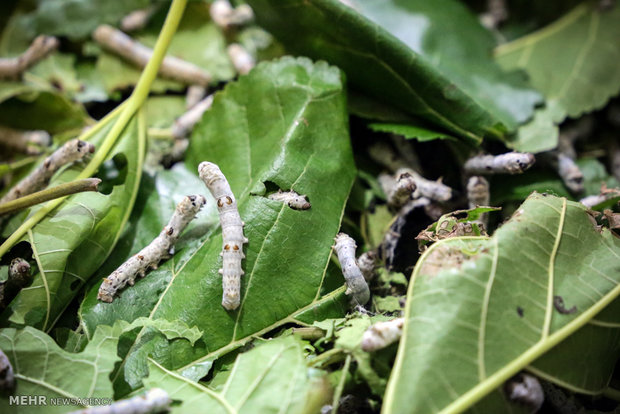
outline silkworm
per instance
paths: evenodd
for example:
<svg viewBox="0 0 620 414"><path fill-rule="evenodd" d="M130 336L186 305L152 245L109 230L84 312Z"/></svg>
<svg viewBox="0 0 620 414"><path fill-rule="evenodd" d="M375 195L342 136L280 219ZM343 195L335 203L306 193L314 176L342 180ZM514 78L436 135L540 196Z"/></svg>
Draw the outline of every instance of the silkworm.
<svg viewBox="0 0 620 414"><path fill-rule="evenodd" d="M3 391L3 393L12 393L15 387L15 381L13 369L11 364L8 358L2 350L0 350L0 391Z"/></svg>
<svg viewBox="0 0 620 414"><path fill-rule="evenodd" d="M74 411L68 414L143 414L167 412L172 401L168 394L165 390L158 388L152 388L144 394L127 399L117 401L108 406L96 406L80 410Z"/></svg>
<svg viewBox="0 0 620 414"><path fill-rule="evenodd" d="M144 28L153 14L157 11L157 7L152 5L147 8L136 10L123 17L120 23L120 27L122 31L128 32L140 30Z"/></svg>
<svg viewBox="0 0 620 414"><path fill-rule="evenodd" d="M582 172L573 159L562 153L557 154L557 171L565 186L573 193L580 193L584 191L584 177Z"/></svg>
<svg viewBox="0 0 620 414"><path fill-rule="evenodd" d="M0 282L0 311L1 313L17 295L21 289L29 285L33 279L31 272L31 266L27 261L21 258L14 258L9 265L8 277L6 281Z"/></svg>
<svg viewBox="0 0 620 414"><path fill-rule="evenodd" d="M244 25L250 22L254 19L254 13L250 6L246 4L240 5L234 9L228 0L215 0L210 7L210 13L212 21L218 26L224 29L227 29L232 26L239 26Z"/></svg>
<svg viewBox="0 0 620 414"><path fill-rule="evenodd" d="M347 287L345 294L352 296L352 303L359 305L364 305L370 300L370 291L361 271L358 266L355 257L356 243L351 237L344 233L340 233L336 236L334 248L341 266Z"/></svg>
<svg viewBox="0 0 620 414"><path fill-rule="evenodd" d="M234 310L240 305L240 283L241 277L244 273L241 262L245 256L243 252L243 244L248 243L248 239L244 236L243 229L244 225L239 214L235 197L226 178L216 164L204 161L199 165L198 170L200 177L216 200L222 229L223 248L221 253L222 259L222 268L218 271L222 276L222 284L223 288L222 305L226 310Z"/></svg>
<svg viewBox="0 0 620 414"><path fill-rule="evenodd" d="M0 145L12 150L32 155L36 155L41 153L41 148L49 145L51 140L50 134L43 130L25 131L21 131L10 128L0 126Z"/></svg>
<svg viewBox="0 0 620 414"><path fill-rule="evenodd" d="M93 39L103 47L108 50L117 54L137 67L144 68L153 54L153 50L134 40L119 30L107 25L101 25L93 32ZM178 81L187 84L196 84L204 86L208 85L212 78L210 74L196 65L178 58L171 56L166 56L160 65L159 74L164 77Z"/></svg>
<svg viewBox="0 0 620 414"><path fill-rule="evenodd" d="M57 48L59 43L55 37L41 35L35 38L27 50L18 57L10 58L0 58L0 79L18 79L29 68L38 62L43 59Z"/></svg>
<svg viewBox="0 0 620 414"><path fill-rule="evenodd" d="M65 165L81 159L87 155L94 152L95 148L92 144L76 139L67 142L44 160L44 162L29 175L12 188L0 201L1 204L32 193L46 187L55 172Z"/></svg>
<svg viewBox="0 0 620 414"><path fill-rule="evenodd" d="M544 393L540 383L537 378L529 374L522 372L513 377L504 384L504 390L509 400L528 408L531 413L536 413L542 405L544 401Z"/></svg>
<svg viewBox="0 0 620 414"><path fill-rule="evenodd" d="M361 342L361 349L367 352L370 352L384 348L399 340L402 335L402 333L404 322L404 318L397 318L392 320L382 322L378 322L370 326L363 334Z"/></svg>
<svg viewBox="0 0 620 414"><path fill-rule="evenodd" d="M269 199L282 202L288 205L290 208L298 210L306 210L311 208L311 204L307 200L306 195L301 195L296 192L291 190L285 191L279 190L278 192L270 194L268 197Z"/></svg>
<svg viewBox="0 0 620 414"><path fill-rule="evenodd" d="M360 270L364 278L367 282L373 279L375 275L375 271L377 264L378 257L376 251L371 250L364 253L357 258L357 263Z"/></svg>
<svg viewBox="0 0 620 414"><path fill-rule="evenodd" d="M212 106L213 100L213 95L209 95L197 103L186 112L176 119L171 129L171 134L175 140L181 140L187 137L194 127L202 118L205 112Z"/></svg>
<svg viewBox="0 0 620 414"><path fill-rule="evenodd" d="M205 198L201 195L191 195L186 197L177 205L173 215L168 223L151 243L129 259L115 270L111 275L104 279L99 289L97 298L102 301L111 303L118 291L128 285L133 286L137 276L144 277L146 271L150 268L156 269L158 264L162 260L170 257L171 251L180 235L187 225L191 221L206 202Z"/></svg>
<svg viewBox="0 0 620 414"><path fill-rule="evenodd" d="M407 168L403 168L396 171L397 176L407 173L412 176L416 186L416 189L413 195L413 198L425 197L437 201L446 201L452 198L452 189L448 186L442 183L441 179L435 181L424 178L418 173L412 169Z"/></svg>
<svg viewBox="0 0 620 414"><path fill-rule="evenodd" d="M473 176L469 178L467 186L467 196L470 209L480 206L488 206L490 202L490 193L488 180L481 176ZM486 227L488 219L486 213L480 215L479 221Z"/></svg>
<svg viewBox="0 0 620 414"><path fill-rule="evenodd" d="M487 11L480 16L480 21L483 26L491 30L495 29L503 22L508 18L508 11L506 3L506 0L487 0Z"/></svg>
<svg viewBox="0 0 620 414"><path fill-rule="evenodd" d="M191 85L187 87L186 96L186 111L192 108L198 103L205 98L207 90L204 86L198 85Z"/></svg>
<svg viewBox="0 0 620 414"><path fill-rule="evenodd" d="M407 203L412 197L413 193L416 189L416 183L414 178L407 170L399 173L394 177L387 175L383 175L379 177L379 181L387 197L387 203L390 208L397 210Z"/></svg>
<svg viewBox="0 0 620 414"><path fill-rule="evenodd" d="M235 43L228 46L227 51L228 55L232 62L235 69L239 74L244 75L250 72L256 63L254 58L244 47L240 45Z"/></svg>
<svg viewBox="0 0 620 414"><path fill-rule="evenodd" d="M571 314L577 312L577 307L575 306L570 307L572 308L566 308L564 300L562 296L556 295L554 298L553 303L555 308L559 313L564 314Z"/></svg>
<svg viewBox="0 0 620 414"><path fill-rule="evenodd" d="M529 153L511 152L499 155L481 155L470 158L464 165L465 172L470 175L476 175L497 174L501 173L514 174L522 173L531 167L535 162L535 158L533 154Z"/></svg>

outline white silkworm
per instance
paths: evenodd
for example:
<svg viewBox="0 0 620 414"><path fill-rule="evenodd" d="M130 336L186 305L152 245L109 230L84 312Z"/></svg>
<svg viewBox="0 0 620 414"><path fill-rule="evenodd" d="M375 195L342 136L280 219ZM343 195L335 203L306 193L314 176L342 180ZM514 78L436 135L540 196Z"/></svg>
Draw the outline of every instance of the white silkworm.
<svg viewBox="0 0 620 414"><path fill-rule="evenodd" d="M467 196L470 209L480 206L488 206L490 202L490 193L488 180L481 176L473 176L469 178L467 186ZM479 220L486 228L487 225L487 214L481 214Z"/></svg>
<svg viewBox="0 0 620 414"><path fill-rule="evenodd" d="M223 248L221 253L222 259L222 268L218 271L222 276L222 284L223 288L222 305L226 310L234 310L240 305L240 283L241 277L244 273L241 262L245 256L243 252L243 245L249 241L244 235L243 230L244 225L239 214L235 197L226 178L216 164L204 161L199 165L198 170L200 177L216 200L222 229Z"/></svg>
<svg viewBox="0 0 620 414"><path fill-rule="evenodd" d="M388 321L378 322L370 326L363 334L361 342L361 349L367 352L375 351L386 347L399 340L402 335L402 333L404 322L404 318L398 318Z"/></svg>
<svg viewBox="0 0 620 414"><path fill-rule="evenodd" d="M559 153L557 157L557 167L558 173L566 187L573 193L580 193L584 191L584 178L583 174L573 159L563 153Z"/></svg>
<svg viewBox="0 0 620 414"><path fill-rule="evenodd" d="M487 11L480 16L480 21L482 25L488 29L496 29L500 23L504 22L508 17L508 11L506 3L506 0L487 0Z"/></svg>
<svg viewBox="0 0 620 414"><path fill-rule="evenodd" d="M250 72L256 63L254 58L244 47L239 44L234 43L227 47L227 51L228 55L232 62L235 69L239 74L244 75Z"/></svg>
<svg viewBox="0 0 620 414"><path fill-rule="evenodd" d="M0 350L0 391L3 391L3 393L10 393L14 390L15 386L15 382L13 369L8 358L2 350Z"/></svg>
<svg viewBox="0 0 620 414"><path fill-rule="evenodd" d="M45 36L42 35L35 38L27 50L19 56L14 58L0 58L0 79L14 79L18 78L29 68L44 58L57 48L59 43L55 37Z"/></svg>
<svg viewBox="0 0 620 414"><path fill-rule="evenodd" d="M306 195L301 195L292 190L286 191L279 190L278 192L270 194L268 197L269 199L282 202L288 205L290 208L298 210L306 210L311 208L311 204L307 200Z"/></svg>
<svg viewBox="0 0 620 414"><path fill-rule="evenodd" d="M376 251L371 250L364 253L357 258L357 263L360 270L364 278L367 282L373 279L375 275L375 270L377 263L377 259L378 259Z"/></svg>
<svg viewBox="0 0 620 414"><path fill-rule="evenodd" d="M480 175L504 173L513 174L522 173L531 167L535 162L535 158L533 154L529 153L510 152L499 155L481 155L470 158L464 165L465 173L472 175Z"/></svg>
<svg viewBox="0 0 620 414"><path fill-rule="evenodd" d="M589 208L591 208L607 200L609 198L605 195L592 195L581 199L579 202Z"/></svg>
<svg viewBox="0 0 620 414"><path fill-rule="evenodd" d="M0 126L0 145L10 149L31 155L36 155L41 153L41 148L49 145L51 140L50 134L43 130L27 131L21 131L10 128Z"/></svg>
<svg viewBox="0 0 620 414"><path fill-rule="evenodd" d="M139 67L144 68L153 54L153 50L134 40L119 30L107 25L101 25L94 31L93 36L94 40L106 49L119 55L126 60ZM208 85L212 78L209 73L194 64L172 56L166 56L160 65L159 74L164 77L188 84L196 84L204 86Z"/></svg>
<svg viewBox="0 0 620 414"><path fill-rule="evenodd" d="M209 95L197 103L186 112L175 120L171 130L172 137L176 140L180 140L186 138L193 129L196 124L200 121L204 113L212 106L213 100L213 95Z"/></svg>
<svg viewBox="0 0 620 414"><path fill-rule="evenodd" d="M254 18L254 13L250 6L246 4L240 5L234 9L228 0L215 0L210 7L210 13L212 21L218 26L224 29L227 29L232 26L241 26L251 22Z"/></svg>
<svg viewBox="0 0 620 414"><path fill-rule="evenodd" d="M410 200L416 188L416 182L414 177L407 171L404 171L399 173L394 177L383 175L379 177L379 181L387 197L387 202L389 207L396 210L399 209Z"/></svg>
<svg viewBox="0 0 620 414"><path fill-rule="evenodd" d="M144 28L153 14L157 11L157 7L152 5L146 8L137 10L132 12L127 15L121 20L120 25L121 30L128 32L140 30Z"/></svg>
<svg viewBox="0 0 620 414"><path fill-rule="evenodd" d="M452 196L452 189L441 182L441 178L437 181L429 180L423 177L414 170L407 168L403 168L396 171L397 176L407 173L413 177L416 187L413 197L415 198L424 197L438 201L448 201Z"/></svg>
<svg viewBox="0 0 620 414"><path fill-rule="evenodd" d="M144 394L127 399L117 401L108 406L97 406L71 412L70 414L143 414L167 412L172 401L165 390L158 388L152 388Z"/></svg>
<svg viewBox="0 0 620 414"><path fill-rule="evenodd" d="M92 144L76 139L67 142L48 157L44 161L40 166L16 185L0 200L0 204L7 202L32 193L46 187L55 172L65 165L84 158L86 155L95 151L95 147Z"/></svg>
<svg viewBox="0 0 620 414"><path fill-rule="evenodd" d="M346 283L347 289L345 293L352 296L352 303L359 305L364 305L370 300L370 292L367 284L355 258L356 243L351 237L344 233L339 233L335 239L334 249L338 257Z"/></svg>
<svg viewBox="0 0 620 414"><path fill-rule="evenodd" d="M188 110L192 108L204 98L206 94L207 90L204 86L198 85L191 85L187 87L186 96L186 109Z"/></svg>
<svg viewBox="0 0 620 414"><path fill-rule="evenodd" d="M150 268L156 269L159 262L163 259L168 258L174 245L185 228L206 202L205 198L201 195L186 196L177 206L173 215L168 223L151 243L129 259L115 270L111 275L104 279L99 289L97 299L111 304L117 292L128 284L133 287L137 276L144 277L146 271Z"/></svg>
<svg viewBox="0 0 620 414"><path fill-rule="evenodd" d="M504 385L504 389L508 399L518 404L529 408L531 413L536 413L542 405L544 401L544 393L540 383L537 378L529 374L523 372L508 380Z"/></svg>
<svg viewBox="0 0 620 414"><path fill-rule="evenodd" d="M9 265L8 278L4 281L0 282L0 313L4 310L12 300L16 297L20 290L28 285L32 282L31 267L27 261L21 258L14 258Z"/></svg>

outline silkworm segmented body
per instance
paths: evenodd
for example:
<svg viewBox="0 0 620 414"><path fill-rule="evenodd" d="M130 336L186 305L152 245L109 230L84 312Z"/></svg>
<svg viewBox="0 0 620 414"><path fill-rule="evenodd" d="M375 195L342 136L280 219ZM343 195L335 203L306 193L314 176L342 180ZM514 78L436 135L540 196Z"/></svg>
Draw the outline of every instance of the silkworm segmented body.
<svg viewBox="0 0 620 414"><path fill-rule="evenodd" d="M566 187L573 193L580 193L584 191L584 178L583 174L573 159L563 153L559 153L557 157L557 171Z"/></svg>
<svg viewBox="0 0 620 414"><path fill-rule="evenodd" d="M145 414L152 413L167 412L172 401L165 390L158 388L152 388L144 394L127 399L117 401L108 406L97 406L71 412L70 414Z"/></svg>
<svg viewBox="0 0 620 414"><path fill-rule="evenodd" d="M306 195L301 195L292 190L286 191L279 190L279 191L268 196L269 199L282 202L288 205L290 208L298 210L306 210L311 208L311 204L307 200Z"/></svg>
<svg viewBox="0 0 620 414"><path fill-rule="evenodd" d="M363 334L361 344L361 349L367 352L371 352L380 349L384 348L399 340L402 335L402 333L404 322L404 318L397 318L389 321L378 322L370 326Z"/></svg>
<svg viewBox="0 0 620 414"><path fill-rule="evenodd" d="M395 177L385 175L379 177L379 181L387 197L388 206L395 210L399 209L410 200L416 188L415 178L407 171L399 172Z"/></svg>
<svg viewBox="0 0 620 414"><path fill-rule="evenodd" d="M357 262L358 266L367 282L374 278L375 274L375 269L377 265L377 259L378 259L376 251L371 250L364 253L358 257Z"/></svg>
<svg viewBox="0 0 620 414"><path fill-rule="evenodd" d="M108 25L101 25L94 31L93 36L94 40L106 49L112 51L133 64L141 68L144 68L153 54L153 50L132 39L124 33ZM197 84L205 86L213 79L209 73L194 64L172 56L166 56L162 62L159 70L159 74L170 79L173 79L188 84Z"/></svg>
<svg viewBox="0 0 620 414"><path fill-rule="evenodd" d="M27 50L19 56L14 58L0 58L0 79L7 78L15 79L20 78L23 73L29 68L44 58L58 47L59 41L54 37L41 35L35 38Z"/></svg>
<svg viewBox="0 0 620 414"><path fill-rule="evenodd" d="M184 197L182 201L178 204L172 217L168 223L159 234L151 243L129 259L118 268L109 276L103 280L98 293L98 299L108 303L112 302L117 292L128 284L133 286L137 276L144 277L146 271L150 268L155 269L160 261L170 256L170 252L182 232L189 222L191 221L206 202L205 198L201 195L193 195Z"/></svg>
<svg viewBox="0 0 620 414"><path fill-rule="evenodd" d="M222 276L223 295L222 300L222 306L228 310L235 310L240 305L240 283L241 277L244 273L241 263L245 256L243 252L243 245L249 241L244 235L243 230L244 225L238 212L237 203L227 180L217 165L213 163L204 161L199 165L198 170L200 177L216 200L222 229L223 246L222 253L222 268L218 271Z"/></svg>
<svg viewBox="0 0 620 414"><path fill-rule="evenodd" d="M249 73L256 63L254 58L245 48L240 45L235 43L228 46L227 52L237 72L242 75Z"/></svg>
<svg viewBox="0 0 620 414"><path fill-rule="evenodd" d="M370 292L367 284L355 258L356 243L351 237L344 233L339 233L335 239L334 249L338 257L340 263L347 287L346 294L351 295L353 304L364 305L370 300Z"/></svg>
<svg viewBox="0 0 620 414"><path fill-rule="evenodd" d="M407 173L413 177L416 187L413 197L414 198L426 197L432 200L441 201L448 201L452 196L452 189L441 182L441 179L435 181L424 178L420 174L413 170L408 168L404 168L397 170L396 175L397 176Z"/></svg>
<svg viewBox="0 0 620 414"><path fill-rule="evenodd" d="M92 144L76 139L67 142L48 157L46 158L44 162L29 175L12 188L0 201L0 203L7 202L32 193L46 187L55 172L65 165L84 158L86 155L95 151L95 147Z"/></svg>
<svg viewBox="0 0 620 414"><path fill-rule="evenodd" d="M471 158L464 164L465 173L474 175L478 174L482 175L503 173L514 174L522 173L531 167L535 162L535 158L533 154L529 153L511 152L499 155L480 155Z"/></svg>

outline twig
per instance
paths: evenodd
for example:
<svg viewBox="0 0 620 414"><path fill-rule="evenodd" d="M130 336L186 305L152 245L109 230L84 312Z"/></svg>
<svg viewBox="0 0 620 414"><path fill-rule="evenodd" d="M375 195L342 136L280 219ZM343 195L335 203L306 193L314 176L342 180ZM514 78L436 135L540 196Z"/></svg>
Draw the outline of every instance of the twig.
<svg viewBox="0 0 620 414"><path fill-rule="evenodd" d="M522 173L533 165L535 161L534 155L530 153L509 152L501 155L481 155L470 158L464 165L465 173L472 175L480 175L506 173L509 174L517 174Z"/></svg>
<svg viewBox="0 0 620 414"><path fill-rule="evenodd" d="M141 68L145 68L153 54L153 50L132 39L124 33L108 25L101 25L94 31L93 36L94 40L106 49L119 55L133 64ZM164 77L188 84L195 84L206 86L211 80L211 75L199 67L191 63L172 56L166 56L161 64L159 68L159 74Z"/></svg>
<svg viewBox="0 0 620 414"><path fill-rule="evenodd" d="M97 298L102 301L111 303L118 291L128 285L133 286L137 276L144 277L146 271L150 268L156 269L159 262L163 259L168 258L177 240L189 222L194 219L195 215L202 207L206 201L204 197L200 195L185 196L182 201L178 204L172 217L168 223L151 243L129 259L115 270L111 275L104 279L99 289Z"/></svg>
<svg viewBox="0 0 620 414"><path fill-rule="evenodd" d="M50 145L50 135L45 131L40 130L30 131L21 131L10 128L0 126L0 145L13 150L16 151L31 155L36 155L42 153L41 148Z"/></svg>
<svg viewBox="0 0 620 414"><path fill-rule="evenodd" d="M356 243L351 237L344 233L339 233L335 239L335 244L333 248L337 255L340 263L347 287L346 294L352 296L352 303L364 306L370 299L370 291L361 271L359 268L355 257Z"/></svg>
<svg viewBox="0 0 620 414"><path fill-rule="evenodd" d="M244 273L241 262L245 257L243 250L243 245L249 242L243 231L244 224L240 217L235 197L226 178L216 164L209 162L202 162L198 168L199 175L217 202L218 209L222 231L222 268L218 271L222 276L222 285L223 289L222 306L228 310L235 310L240 304L240 279Z"/></svg>
<svg viewBox="0 0 620 414"><path fill-rule="evenodd" d="M65 165L81 159L95 151L95 147L91 144L77 139L75 139L67 142L48 157L46 158L44 162L29 175L12 188L5 196L0 199L0 205L23 196L30 194L43 188L47 185L52 177L59 169Z"/></svg>
<svg viewBox="0 0 620 414"><path fill-rule="evenodd" d="M19 79L26 70L44 58L58 47L59 41L54 37L41 35L35 38L27 50L19 56L14 58L0 58L0 79Z"/></svg>
<svg viewBox="0 0 620 414"><path fill-rule="evenodd" d="M8 214L21 209L29 207L54 199L77 193L89 191L97 191L97 187L101 180L97 178L89 178L69 182L27 195L5 203L0 204L0 215Z"/></svg>
<svg viewBox="0 0 620 414"><path fill-rule="evenodd" d="M228 55L231 60L234 67L239 74L244 75L250 72L256 63L254 57L244 48L239 44L234 43L228 46L227 51Z"/></svg>

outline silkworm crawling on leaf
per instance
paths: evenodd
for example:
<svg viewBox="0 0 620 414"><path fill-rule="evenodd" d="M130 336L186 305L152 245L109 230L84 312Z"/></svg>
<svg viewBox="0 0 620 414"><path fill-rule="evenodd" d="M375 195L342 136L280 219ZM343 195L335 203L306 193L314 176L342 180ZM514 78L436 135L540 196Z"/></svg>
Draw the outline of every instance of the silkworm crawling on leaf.
<svg viewBox="0 0 620 414"><path fill-rule="evenodd" d="M361 349L367 352L370 352L384 348L399 340L402 335L402 333L404 322L404 318L398 318L388 321L378 322L370 326L363 334L361 342Z"/></svg>
<svg viewBox="0 0 620 414"><path fill-rule="evenodd" d="M584 191L584 177L582 172L573 159L563 153L559 153L557 156L557 171L565 186L573 193L580 193Z"/></svg>
<svg viewBox="0 0 620 414"><path fill-rule="evenodd" d="M396 177L406 173L410 174L413 177L416 187L413 197L416 198L424 197L438 201L446 201L452 198L452 189L448 186L442 183L441 179L435 181L426 179L414 170L407 168L396 170Z"/></svg>
<svg viewBox="0 0 620 414"><path fill-rule="evenodd" d="M102 301L111 303L118 291L125 287L128 284L133 286L137 276L144 277L146 271L150 268L155 269L161 260L170 257L171 251L180 235L187 225L204 205L206 201L202 195L191 195L186 197L177 205L173 215L168 223L151 243L129 259L115 270L111 275L104 279L99 289L97 298Z"/></svg>
<svg viewBox="0 0 620 414"><path fill-rule="evenodd" d="M387 203L389 207L396 210L399 209L409 201L412 197L413 193L416 189L416 183L414 177L409 172L404 171L394 177L387 175L382 175L378 178L383 190L387 197Z"/></svg>
<svg viewBox="0 0 620 414"><path fill-rule="evenodd" d="M171 130L171 134L175 140L180 140L186 138L200 120L205 112L212 106L213 100L213 95L210 95L201 100L193 106L190 109L175 120Z"/></svg>
<svg viewBox="0 0 620 414"><path fill-rule="evenodd" d="M97 406L80 410L74 411L68 414L143 414L167 412L172 401L165 390L158 388L152 388L144 394L127 399L117 401L108 406Z"/></svg>
<svg viewBox="0 0 620 414"><path fill-rule="evenodd" d="M95 148L92 144L76 139L67 142L44 160L44 162L29 175L12 188L0 201L0 203L4 203L34 192L46 187L55 172L65 165L81 159L87 155L94 152Z"/></svg>
<svg viewBox="0 0 620 414"><path fill-rule="evenodd" d="M526 407L532 413L537 413L544 401L544 393L540 383L537 378L529 374L521 372L509 380L504 384L504 391L509 400Z"/></svg>
<svg viewBox="0 0 620 414"><path fill-rule="evenodd" d="M222 229L223 247L222 254L222 268L218 271L222 276L223 295L222 300L222 306L228 310L235 310L240 305L240 283L241 277L244 273L241 262L245 256L243 252L243 245L249 241L244 235L243 230L244 225L239 214L235 197L226 178L216 164L204 161L198 167L199 175L213 196L216 200Z"/></svg>
<svg viewBox="0 0 620 414"><path fill-rule="evenodd" d="M21 289L29 285L33 279L31 272L31 266L27 261L21 258L14 258L9 265L8 277L6 281L0 283L0 311L1 313L17 295Z"/></svg>
<svg viewBox="0 0 620 414"><path fill-rule="evenodd" d="M51 138L49 134L45 131L40 130L30 131L21 131L10 128L0 126L0 145L8 149L31 155L36 155L41 153L41 149L49 145Z"/></svg>
<svg viewBox="0 0 620 414"><path fill-rule="evenodd" d="M515 174L522 173L531 167L535 162L535 158L533 154L529 153L511 152L499 155L481 155L470 158L464 165L465 172L472 175L481 174L481 175L490 174L502 174L500 173Z"/></svg>
<svg viewBox="0 0 620 414"><path fill-rule="evenodd" d="M288 205L290 208L298 210L306 210L311 208L311 205L308 201L306 195L301 195L292 190L286 191L279 190L278 192L270 194L268 197L269 199L282 202Z"/></svg>
<svg viewBox="0 0 620 414"><path fill-rule="evenodd" d="M16 79L21 77L26 70L44 58L56 49L59 43L55 37L41 35L35 38L27 50L18 57L10 58L0 58L0 79Z"/></svg>
<svg viewBox="0 0 620 414"><path fill-rule="evenodd" d="M187 87L186 96L186 109L188 110L194 107L198 103L205 98L207 90L204 86L198 85L191 85Z"/></svg>
<svg viewBox="0 0 620 414"><path fill-rule="evenodd" d="M357 262L358 266L364 277L367 282L373 279L375 275L375 271L377 264L378 257L376 251L371 250L364 253L357 258Z"/></svg>
<svg viewBox="0 0 620 414"><path fill-rule="evenodd" d="M254 18L254 14L252 8L246 4L242 4L235 8L234 9L228 0L215 0L210 7L210 12L211 18L216 25L224 29L227 29L232 26L241 26L250 23Z"/></svg>
<svg viewBox="0 0 620 414"><path fill-rule="evenodd" d="M132 39L124 33L108 25L101 25L94 31L93 36L94 40L106 49L119 55L126 60L139 67L144 68L153 54L153 50ZM207 72L194 64L172 56L166 56L160 65L159 74L164 77L188 84L197 84L205 86L211 81L211 75Z"/></svg>
<svg viewBox="0 0 620 414"><path fill-rule="evenodd" d="M228 46L227 51L228 55L232 62L235 69L239 74L244 75L250 72L256 63L254 58L244 47L240 45L235 43Z"/></svg>
<svg viewBox="0 0 620 414"><path fill-rule="evenodd" d="M15 382L13 369L8 358L2 350L0 350L0 392L7 393L12 393L15 387Z"/></svg>
<svg viewBox="0 0 620 414"><path fill-rule="evenodd" d="M132 12L127 15L121 20L120 25L121 30L128 32L140 30L144 28L152 16L158 9L153 5L152 5L143 9L139 9Z"/></svg>
<svg viewBox="0 0 620 414"><path fill-rule="evenodd" d="M355 256L356 245L355 241L351 237L344 233L339 233L335 239L334 249L338 257L340 263L347 287L346 294L351 295L353 304L364 305L370 300L370 291L361 271L358 266Z"/></svg>

